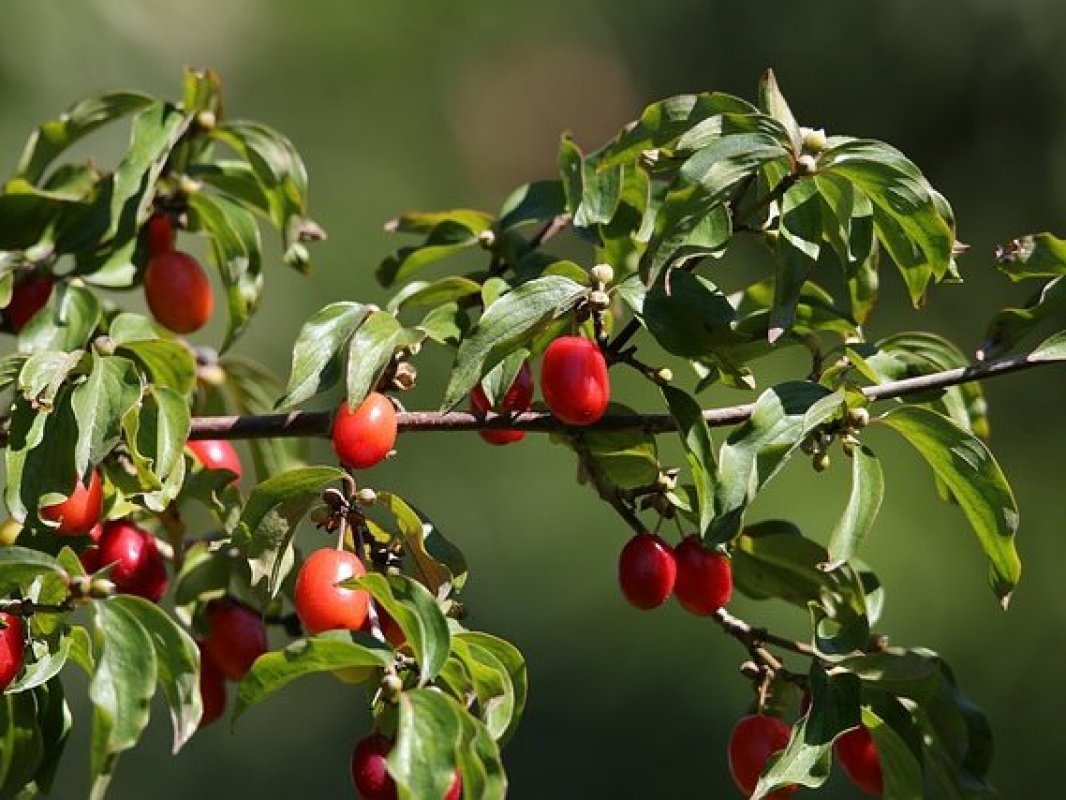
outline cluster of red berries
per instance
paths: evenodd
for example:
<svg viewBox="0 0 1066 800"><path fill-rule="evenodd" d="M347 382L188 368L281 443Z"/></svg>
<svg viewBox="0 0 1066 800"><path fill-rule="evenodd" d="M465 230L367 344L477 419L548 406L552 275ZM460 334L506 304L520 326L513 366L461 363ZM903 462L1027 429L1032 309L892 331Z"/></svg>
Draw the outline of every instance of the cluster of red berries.
<svg viewBox="0 0 1066 800"><path fill-rule="evenodd" d="M770 759L786 747L792 734L789 726L780 718L763 713L743 717L734 727L728 745L728 759L730 771L737 786L747 798L754 793L760 776ZM883 774L877 749L869 730L861 725L847 731L835 740L834 749L836 760L852 783L867 795L879 798L883 793ZM778 790L767 796L768 800L786 800L800 787L790 786Z"/></svg>
<svg viewBox="0 0 1066 800"><path fill-rule="evenodd" d="M729 558L721 553L706 549L697 535L693 534L685 537L675 550L657 534L644 532L633 536L621 551L618 569L619 582L624 596L635 607L646 610L659 607L674 593L683 608L694 614L702 616L711 615L729 602L733 589L732 572Z"/></svg>

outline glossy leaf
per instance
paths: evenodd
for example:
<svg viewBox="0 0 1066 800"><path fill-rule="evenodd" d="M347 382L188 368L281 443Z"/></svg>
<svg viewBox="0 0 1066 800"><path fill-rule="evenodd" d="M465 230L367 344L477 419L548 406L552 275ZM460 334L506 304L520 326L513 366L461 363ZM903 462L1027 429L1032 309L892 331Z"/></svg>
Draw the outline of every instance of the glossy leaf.
<svg viewBox="0 0 1066 800"><path fill-rule="evenodd" d="M673 270L664 273L648 291L644 299L642 311L645 325L661 346L670 353L690 358L697 358L713 352L716 348L733 340L732 327L735 317L735 310L723 293L710 281L684 270Z"/></svg>
<svg viewBox="0 0 1066 800"><path fill-rule="evenodd" d="M451 409L460 403L488 370L514 350L520 347L551 321L571 310L584 294L585 288L572 280L559 276L546 276L521 285L501 297L488 307L474 328L461 343L445 394L442 410Z"/></svg>
<svg viewBox="0 0 1066 800"><path fill-rule="evenodd" d="M233 718L235 722L250 707L266 699L298 678L317 673L349 669L355 667L385 668L392 660L392 650L369 639L353 642L348 633L335 631L293 642L283 649L272 651L258 658L238 686Z"/></svg>
<svg viewBox="0 0 1066 800"><path fill-rule="evenodd" d="M1001 249L997 261L1001 270L1015 281L1033 278L1053 278L1066 275L1066 241L1046 232L1019 237Z"/></svg>
<svg viewBox="0 0 1066 800"><path fill-rule="evenodd" d="M1007 308L999 312L992 320L987 328L984 341L978 351L978 357L984 359L994 358L1010 350L1023 340L1039 325L1046 320L1066 314L1066 277L1059 277L1048 282L1022 306Z"/></svg>
<svg viewBox="0 0 1066 800"><path fill-rule="evenodd" d="M852 488L844 514L830 535L828 549L831 564L838 564L850 561L856 554L862 542L872 527L882 502L884 493L884 481L879 459L869 448L862 445L855 448L851 456L852 474Z"/></svg>
<svg viewBox="0 0 1066 800"><path fill-rule="evenodd" d="M302 326L294 344L290 374L284 397L277 402L278 408L289 408L297 405L334 385L340 377L342 368L340 354L356 329L366 317L368 310L363 304L350 302L337 302L329 304L313 315Z"/></svg>
<svg viewBox="0 0 1066 800"><path fill-rule="evenodd" d="M48 350L59 351L71 351L85 347L101 318L101 306L93 293L79 285L59 286L53 292L48 305L39 313L19 332L18 348L21 353L30 353Z"/></svg>
<svg viewBox="0 0 1066 800"><path fill-rule="evenodd" d="M72 392L71 403L78 427L78 438L75 450L75 469L79 475L85 474L89 465L99 463L120 440L122 419L140 399L141 389L138 375L132 362L122 357L93 354L92 368L85 382L77 386Z"/></svg>
<svg viewBox="0 0 1066 800"><path fill-rule="evenodd" d="M397 350L420 341L422 336L417 330L407 329L393 315L383 311L372 311L357 328L349 343L347 370L347 402L352 409L356 408L375 387Z"/></svg>
<svg viewBox="0 0 1066 800"><path fill-rule="evenodd" d="M462 589L467 579L467 567L463 553L443 536L433 523L420 512L396 494L389 492L378 492L378 501L388 508L396 520L400 529L404 549L419 580L428 590L440 600L445 600L452 594Z"/></svg>
<svg viewBox="0 0 1066 800"><path fill-rule="evenodd" d="M698 503L698 521L701 536L706 535L715 514L714 487L716 468L713 441L699 403L689 395L673 387L663 387L662 391L671 413L677 422L679 433L692 476Z"/></svg>
<svg viewBox="0 0 1066 800"><path fill-rule="evenodd" d="M517 728L524 710L528 693L528 675L524 659L516 647L503 639L481 632L463 631L452 636L456 647L461 643L472 646L492 655L496 664L505 671L512 694L509 721L502 731L494 735L501 746L505 745Z"/></svg>
<svg viewBox="0 0 1066 800"><path fill-rule="evenodd" d="M1014 543L1014 535L1018 525L1017 505L1007 480L991 452L981 440L958 427L948 419L930 410L915 406L903 406L884 415L880 421L899 432L926 460L951 491L970 523L990 563L990 576L993 589L1005 607L1020 577L1021 565Z"/></svg>
<svg viewBox="0 0 1066 800"><path fill-rule="evenodd" d="M769 320L768 339L772 344L792 327L796 319L796 309L808 277L817 264L821 250L821 237L823 226L820 197L816 185L810 181L800 181L789 188L782 197L776 249L776 269L774 285L774 301Z"/></svg>

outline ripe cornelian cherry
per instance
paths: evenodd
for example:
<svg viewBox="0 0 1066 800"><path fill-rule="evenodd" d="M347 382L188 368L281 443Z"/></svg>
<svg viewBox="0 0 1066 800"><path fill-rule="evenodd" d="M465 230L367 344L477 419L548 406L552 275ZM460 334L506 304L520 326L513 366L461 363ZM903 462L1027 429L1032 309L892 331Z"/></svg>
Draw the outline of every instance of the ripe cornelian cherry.
<svg viewBox="0 0 1066 800"><path fill-rule="evenodd" d="M71 536L88 534L98 523L102 514L103 498L102 481L98 470L92 469L87 485L76 479L73 490L66 500L59 503L44 507L40 511L40 517L47 521L59 523L55 531L58 535Z"/></svg>
<svg viewBox="0 0 1066 800"><path fill-rule="evenodd" d="M220 717L224 711L226 700L226 690L223 675L208 653L206 653L202 641L199 645L201 660L201 665L199 685L203 711L199 727L205 727Z"/></svg>
<svg viewBox="0 0 1066 800"><path fill-rule="evenodd" d="M846 775L863 793L879 798L883 793L883 775L879 757L874 740L868 729L860 726L849 730L836 739L834 746L835 754Z"/></svg>
<svg viewBox="0 0 1066 800"><path fill-rule="evenodd" d="M25 651L24 628L21 618L5 612L0 612L0 692L7 689L23 666Z"/></svg>
<svg viewBox="0 0 1066 800"><path fill-rule="evenodd" d="M236 600L225 598L212 601L207 605L206 616L210 631L202 643L204 651L226 679L239 682L248 672L256 660L268 650L267 633L260 614Z"/></svg>
<svg viewBox="0 0 1066 800"><path fill-rule="evenodd" d="M353 751L351 761L352 780L355 788L365 800L395 800L397 793L396 785L387 770L387 757L392 747L390 740L382 735L375 732L359 741Z"/></svg>
<svg viewBox="0 0 1066 800"><path fill-rule="evenodd" d="M153 317L162 325L175 333L188 334L201 328L209 321L213 310L213 292L209 279L197 260L187 253L175 250L169 250L151 256L144 277L145 298Z"/></svg>
<svg viewBox="0 0 1066 800"><path fill-rule="evenodd" d="M373 391L354 411L344 402L334 416L331 436L334 449L342 465L347 468L367 468L379 463L393 450L397 433L397 420L395 408L388 397Z"/></svg>
<svg viewBox="0 0 1066 800"><path fill-rule="evenodd" d="M640 533L631 538L621 551L618 568L619 581L623 594L634 607L647 610L660 606L667 600L674 588L677 570L673 549L660 536L650 533Z"/></svg>
<svg viewBox="0 0 1066 800"><path fill-rule="evenodd" d="M397 796L396 786L387 769L387 757L394 744L386 737L376 732L360 740L354 748L351 761L352 780L356 789L365 800L395 800ZM451 783L442 800L460 800L462 796L463 784L461 775L457 770Z"/></svg>
<svg viewBox="0 0 1066 800"><path fill-rule="evenodd" d="M610 398L610 387L606 361L600 349L594 342L579 336L567 336L554 339L543 355L541 371L541 385L544 398L553 415L564 422L573 425L589 425L599 420L606 411Z"/></svg>
<svg viewBox="0 0 1066 800"><path fill-rule="evenodd" d="M13 288L11 298L5 312L6 317L15 333L19 332L36 313L48 303L54 284L53 279L45 275L30 275L17 283Z"/></svg>
<svg viewBox="0 0 1066 800"><path fill-rule="evenodd" d="M754 792L760 776L771 756L783 749L788 743L791 733L789 726L780 719L764 714L756 714L741 718L733 729L728 746L728 759L730 771L737 786L746 797L750 797ZM793 786L780 789L767 796L768 800L784 800L792 795L798 787Z"/></svg>
<svg viewBox="0 0 1066 800"><path fill-rule="evenodd" d="M478 414L484 414L492 409L501 413L520 413L530 409L534 390L532 370L527 363L523 363L511 386L493 408L480 384L471 392L470 401L471 410ZM504 445L522 440L525 436L525 432L520 430L483 430L478 433L484 441L494 445Z"/></svg>
<svg viewBox="0 0 1066 800"><path fill-rule="evenodd" d="M161 214L156 214L146 223L144 232L146 247L149 257L153 257L162 253L168 252L174 249L174 232L172 222L168 216Z"/></svg>
<svg viewBox="0 0 1066 800"><path fill-rule="evenodd" d="M710 615L729 602L733 587L731 567L728 557L719 553L705 549L697 535L693 534L684 538L674 551L677 567L677 571L674 592L678 600L685 609L694 614L703 616Z"/></svg>
<svg viewBox="0 0 1066 800"><path fill-rule="evenodd" d="M155 537L148 531L130 522L120 520L106 523L98 543L94 562L97 569L114 564L109 576L119 592L139 596L157 603L166 592L168 582L164 558L158 548Z"/></svg>
<svg viewBox="0 0 1066 800"><path fill-rule="evenodd" d="M340 587L335 584L366 574L365 566L356 555L350 552L327 549L320 549L311 554L301 567L297 576L294 592L294 604L298 615L305 628L313 634L336 629L359 630L366 620L370 601L367 591Z"/></svg>
<svg viewBox="0 0 1066 800"><path fill-rule="evenodd" d="M206 469L219 470L228 470L236 475L235 482L243 475L242 465L239 456L231 443L225 440L195 440L187 442L187 447L201 465Z"/></svg>

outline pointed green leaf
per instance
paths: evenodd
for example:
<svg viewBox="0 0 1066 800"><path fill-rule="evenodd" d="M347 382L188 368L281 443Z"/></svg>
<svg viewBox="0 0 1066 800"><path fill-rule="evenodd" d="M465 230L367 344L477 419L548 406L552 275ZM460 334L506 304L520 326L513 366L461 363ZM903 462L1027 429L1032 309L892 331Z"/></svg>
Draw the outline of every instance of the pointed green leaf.
<svg viewBox="0 0 1066 800"><path fill-rule="evenodd" d="M392 314L384 311L372 311L357 328L349 343L347 370L347 402L352 409L357 408L375 387L397 350L421 341L422 335L419 331L405 328Z"/></svg>
<svg viewBox="0 0 1066 800"><path fill-rule="evenodd" d="M830 536L828 550L831 563L835 565L849 561L853 558L866 535L872 527L882 502L884 491L883 475L879 461L875 454L865 446L860 445L852 452L852 487L847 506L842 517Z"/></svg>
<svg viewBox="0 0 1066 800"><path fill-rule="evenodd" d="M333 386L341 375L341 363L339 355L368 312L365 305L349 302L336 302L326 306L311 316L301 328L294 345L289 379L284 396L276 405L280 408L290 408Z"/></svg>
<svg viewBox="0 0 1066 800"><path fill-rule="evenodd" d="M981 440L960 428L944 416L919 406L903 406L884 415L879 420L901 434L925 458L936 474L950 489L970 523L990 563L990 578L994 591L1005 607L1020 577L1021 563L1013 541L1019 522L1017 505L1007 480L991 452Z"/></svg>
<svg viewBox="0 0 1066 800"><path fill-rule="evenodd" d="M682 391L672 387L663 387L662 391L671 413L677 422L679 433L693 479L698 503L699 530L702 537L708 531L715 514L714 491L714 477L716 469L713 440L699 404L694 398Z"/></svg>
<svg viewBox="0 0 1066 800"><path fill-rule="evenodd" d="M78 428L78 439L75 451L75 469L79 475L85 474L89 466L101 462L120 440L122 419L135 405L142 395L139 377L132 361L116 356L103 356L93 353L91 372L86 380L72 391L71 403Z"/></svg>

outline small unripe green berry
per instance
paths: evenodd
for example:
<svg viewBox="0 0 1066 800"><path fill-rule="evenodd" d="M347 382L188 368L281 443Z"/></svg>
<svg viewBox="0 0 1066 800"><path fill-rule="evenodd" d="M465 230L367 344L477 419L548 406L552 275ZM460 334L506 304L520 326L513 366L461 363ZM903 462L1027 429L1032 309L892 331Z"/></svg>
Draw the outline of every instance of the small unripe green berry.
<svg viewBox="0 0 1066 800"><path fill-rule="evenodd" d="M812 466L816 472L823 472L829 469L830 463L830 457L828 453L823 451L815 455L812 461Z"/></svg>
<svg viewBox="0 0 1066 800"><path fill-rule="evenodd" d="M369 506L375 504L377 500L377 495L375 491L368 487L363 487L357 491L355 499L358 504L364 506Z"/></svg>
<svg viewBox="0 0 1066 800"><path fill-rule="evenodd" d="M113 595L116 590L116 586L114 582L106 578L98 577L91 580L88 586L88 596L95 599L104 599Z"/></svg>
<svg viewBox="0 0 1066 800"><path fill-rule="evenodd" d="M861 407L849 409L848 416L848 424L852 427L861 429L867 426L870 420L870 415L868 409Z"/></svg>
<svg viewBox="0 0 1066 800"><path fill-rule="evenodd" d="M803 137L802 144L803 151L808 153L815 154L821 153L827 148L828 144L826 135L823 129L802 128L801 133Z"/></svg>
<svg viewBox="0 0 1066 800"><path fill-rule="evenodd" d="M210 131L214 129L217 122L216 115L211 110L205 110L198 113L196 117L196 124L201 130Z"/></svg>
<svg viewBox="0 0 1066 800"><path fill-rule="evenodd" d="M673 379L673 373L671 369L667 367L662 367L656 371L655 376L657 381L661 383L670 383Z"/></svg>
<svg viewBox="0 0 1066 800"><path fill-rule="evenodd" d="M198 194L202 189L202 183L184 175L179 180L179 184L178 189L181 194L187 197Z"/></svg>
<svg viewBox="0 0 1066 800"><path fill-rule="evenodd" d="M478 234L477 239L479 246L487 250L492 248L496 241L496 233L490 229L486 229Z"/></svg>
<svg viewBox="0 0 1066 800"><path fill-rule="evenodd" d="M602 263L594 266L590 269L590 276L595 283L602 285L608 285L614 280L614 269L608 264Z"/></svg>

